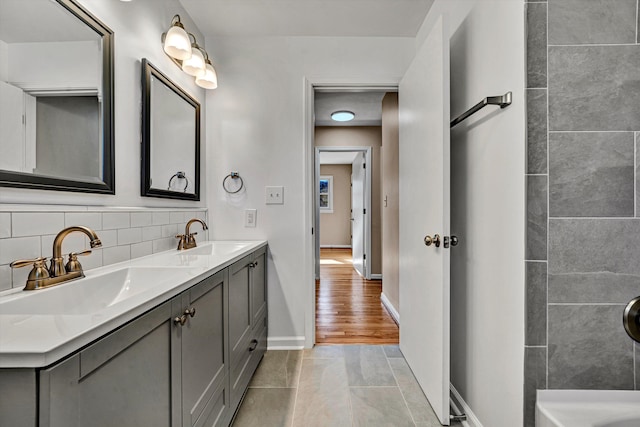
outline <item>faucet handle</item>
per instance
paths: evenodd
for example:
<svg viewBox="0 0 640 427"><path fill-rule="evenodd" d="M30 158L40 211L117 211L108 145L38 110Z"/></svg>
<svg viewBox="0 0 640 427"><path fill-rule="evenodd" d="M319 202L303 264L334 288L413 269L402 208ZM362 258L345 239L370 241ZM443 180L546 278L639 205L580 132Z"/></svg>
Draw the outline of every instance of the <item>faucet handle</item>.
<svg viewBox="0 0 640 427"><path fill-rule="evenodd" d="M186 249L186 240L187 240L184 234L178 234L175 236L178 240L179 239L177 250L181 250Z"/></svg>
<svg viewBox="0 0 640 427"><path fill-rule="evenodd" d="M30 287L30 283L34 284L39 282L50 277L50 275L46 265L47 257L40 257L35 259L29 260L18 260L11 263L10 266L12 268L19 268L24 267L30 265L34 265L28 276L27 280L27 284L25 289L35 289L32 287Z"/></svg>
<svg viewBox="0 0 640 427"><path fill-rule="evenodd" d="M77 259L77 256L86 256L91 254L93 252L90 250L86 250L84 251L75 253L73 252L69 254L69 259L66 265L65 264L65 269L67 273L78 271L82 271L82 267L80 263Z"/></svg>

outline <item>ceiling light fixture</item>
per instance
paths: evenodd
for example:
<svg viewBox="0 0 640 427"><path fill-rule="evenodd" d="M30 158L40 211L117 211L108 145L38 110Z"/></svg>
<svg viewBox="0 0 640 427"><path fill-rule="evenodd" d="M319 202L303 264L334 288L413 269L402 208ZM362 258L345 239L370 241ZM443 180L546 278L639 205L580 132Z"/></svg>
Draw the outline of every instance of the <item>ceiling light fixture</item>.
<svg viewBox="0 0 640 427"><path fill-rule="evenodd" d="M345 122L353 120L355 118L355 114L350 111L342 110L340 111L336 111L331 114L331 119L335 121L341 122Z"/></svg>
<svg viewBox="0 0 640 427"><path fill-rule="evenodd" d="M208 54L205 49L199 46L194 35L186 31L182 23L179 15L175 15L172 19L170 28L167 32L162 34L163 50L185 73L195 77L195 81L198 86L207 89L215 89L217 86L217 75Z"/></svg>

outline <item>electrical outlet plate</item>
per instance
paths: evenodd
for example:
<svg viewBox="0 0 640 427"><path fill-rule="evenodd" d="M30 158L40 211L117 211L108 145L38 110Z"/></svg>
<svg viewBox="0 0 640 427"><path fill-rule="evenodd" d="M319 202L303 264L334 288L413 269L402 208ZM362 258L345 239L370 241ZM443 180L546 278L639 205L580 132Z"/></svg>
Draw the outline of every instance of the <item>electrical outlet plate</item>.
<svg viewBox="0 0 640 427"><path fill-rule="evenodd" d="M255 209L245 209L245 227L255 228L256 227L257 217L257 210Z"/></svg>
<svg viewBox="0 0 640 427"><path fill-rule="evenodd" d="M265 194L266 204L284 204L284 199L283 195L284 187L282 186L266 186L265 189Z"/></svg>

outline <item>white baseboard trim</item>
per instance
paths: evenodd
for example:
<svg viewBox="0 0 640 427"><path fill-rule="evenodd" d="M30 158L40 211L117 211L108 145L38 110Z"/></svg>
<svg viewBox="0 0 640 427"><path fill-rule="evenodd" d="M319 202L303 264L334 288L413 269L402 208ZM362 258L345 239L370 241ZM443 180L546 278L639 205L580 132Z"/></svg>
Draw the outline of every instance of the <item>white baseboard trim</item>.
<svg viewBox="0 0 640 427"><path fill-rule="evenodd" d="M320 245L320 248L329 248L327 249L334 248L352 248L352 246L350 245Z"/></svg>
<svg viewBox="0 0 640 427"><path fill-rule="evenodd" d="M383 279L382 274L371 274L371 280L381 280Z"/></svg>
<svg viewBox="0 0 640 427"><path fill-rule="evenodd" d="M282 336L278 337L267 337L267 350L299 350L304 348L305 340L305 336Z"/></svg>
<svg viewBox="0 0 640 427"><path fill-rule="evenodd" d="M467 418L466 421L462 421L462 427L483 427L480 421L475 415L469 406L465 401L453 385L454 384L450 384L450 404L454 412L459 414L461 413L465 414Z"/></svg>
<svg viewBox="0 0 640 427"><path fill-rule="evenodd" d="M389 313L397 324L400 325L400 315L393 305L391 303L384 293L381 293L381 300L383 304Z"/></svg>

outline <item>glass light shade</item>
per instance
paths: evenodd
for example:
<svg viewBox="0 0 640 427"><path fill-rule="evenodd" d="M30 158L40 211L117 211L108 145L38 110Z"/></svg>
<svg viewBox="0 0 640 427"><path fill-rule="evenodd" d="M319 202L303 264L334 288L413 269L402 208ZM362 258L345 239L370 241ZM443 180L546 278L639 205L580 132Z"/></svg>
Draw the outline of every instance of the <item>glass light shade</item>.
<svg viewBox="0 0 640 427"><path fill-rule="evenodd" d="M208 60L206 66L206 71L200 76L196 77L195 81L197 85L203 88L208 89L213 89L217 88L217 76L216 72L211 63Z"/></svg>
<svg viewBox="0 0 640 427"><path fill-rule="evenodd" d="M198 77L206 72L206 66L204 57L200 50L196 48L192 48L192 55L190 58L183 60L182 65L182 70L189 75Z"/></svg>
<svg viewBox="0 0 640 427"><path fill-rule="evenodd" d="M355 118L355 114L353 112L347 111L337 111L331 114L331 116L332 120L340 122L345 122L353 120Z"/></svg>
<svg viewBox="0 0 640 427"><path fill-rule="evenodd" d="M164 44L164 51L173 58L180 60L186 60L192 56L191 42L185 30L178 25L174 25L166 33Z"/></svg>

